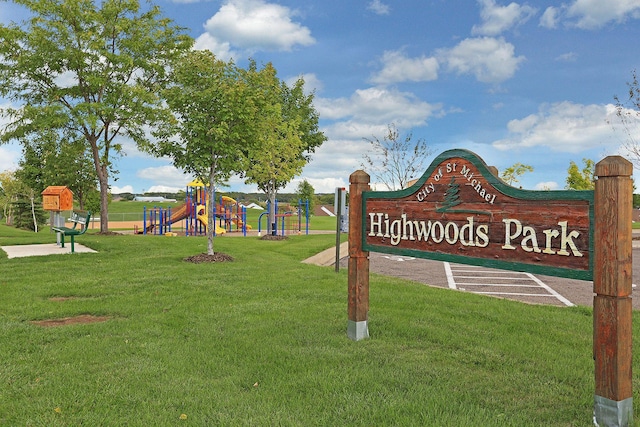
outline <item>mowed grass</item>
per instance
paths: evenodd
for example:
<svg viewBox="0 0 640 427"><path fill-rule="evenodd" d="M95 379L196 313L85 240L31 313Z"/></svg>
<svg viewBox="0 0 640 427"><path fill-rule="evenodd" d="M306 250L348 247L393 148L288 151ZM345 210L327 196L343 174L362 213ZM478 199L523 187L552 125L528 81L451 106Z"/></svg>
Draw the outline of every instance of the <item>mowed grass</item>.
<svg viewBox="0 0 640 427"><path fill-rule="evenodd" d="M371 274L369 326L371 338L356 343L347 338L347 271L304 264L299 261L335 244L334 235L293 236L284 241L262 241L257 238L215 238L215 249L235 257L234 263L190 264L182 259L205 251L206 238L126 235L106 236L87 233L76 240L99 253L9 259L0 251L0 426L380 426L591 426L593 406L592 310L584 307L563 308L531 305L426 286ZM55 241L48 230L35 234L0 226L0 245ZM42 328L31 321L86 315L109 316L106 322ZM640 382L634 378L635 401ZM634 323L635 338L640 331L637 319ZM634 370L640 372L636 355Z"/></svg>

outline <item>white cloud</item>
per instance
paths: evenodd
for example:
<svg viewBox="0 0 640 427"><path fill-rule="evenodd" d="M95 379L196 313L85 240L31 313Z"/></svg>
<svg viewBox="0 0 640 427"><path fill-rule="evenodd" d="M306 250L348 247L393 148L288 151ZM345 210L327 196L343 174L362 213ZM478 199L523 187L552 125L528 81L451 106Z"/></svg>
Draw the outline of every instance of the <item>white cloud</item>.
<svg viewBox="0 0 640 427"><path fill-rule="evenodd" d="M292 20L295 14L291 9L277 4L268 3L263 0L227 0L215 15L208 19L205 25L206 35L198 36L199 46L213 46L222 47L224 51L230 52L230 45L249 52L254 52L259 50L276 51L289 51L298 46L308 46L314 44L315 40L311 35L311 31L306 27Z"/></svg>
<svg viewBox="0 0 640 427"><path fill-rule="evenodd" d="M371 78L371 81L376 84L388 84L408 81L419 82L437 80L439 65L437 58L423 56L416 58L408 58L403 51L385 51L381 59L383 66L382 70Z"/></svg>
<svg viewBox="0 0 640 427"><path fill-rule="evenodd" d="M557 28L559 19L559 9L555 7L548 7L543 14L540 20L539 25L545 28L552 29Z"/></svg>
<svg viewBox="0 0 640 427"><path fill-rule="evenodd" d="M522 56L516 57L514 46L501 38L483 37L481 38L469 38L461 41L458 45L451 49L442 49L438 51L438 56L442 62L446 63L449 70L462 74L473 74L478 81L485 83L498 83L513 77L520 63L526 59Z"/></svg>
<svg viewBox="0 0 640 427"><path fill-rule="evenodd" d="M163 166L145 168L137 171L136 176L140 178L149 180L154 182L155 186L150 188L163 186L173 188L182 189L186 188L186 184L193 180L193 177L189 176L182 171L170 165L165 165Z"/></svg>
<svg viewBox="0 0 640 427"><path fill-rule="evenodd" d="M111 190L111 194L116 194L129 193L133 194L134 193L133 186L129 185L126 185L122 187L112 185L110 186Z"/></svg>
<svg viewBox="0 0 640 427"><path fill-rule="evenodd" d="M379 15L388 15L390 12L390 7L386 4L382 3L382 1L378 0L373 0L368 4L367 9L370 10Z"/></svg>
<svg viewBox="0 0 640 427"><path fill-rule="evenodd" d="M557 28L562 21L567 26L588 30L592 30L600 28L612 22L617 23L624 22L629 19L640 19L640 0L575 0L569 4L564 4L560 7L548 7L543 14L540 21L540 26L551 29Z"/></svg>
<svg viewBox="0 0 640 427"><path fill-rule="evenodd" d="M232 50L229 42L220 42L208 33L204 33L196 38L193 48L195 50L210 50L219 60L228 61L233 58L239 56L236 52Z"/></svg>
<svg viewBox="0 0 640 427"><path fill-rule="evenodd" d="M540 182L535 185L534 189L540 191L545 191L558 190L559 186L557 182L553 181L550 181L546 182Z"/></svg>
<svg viewBox="0 0 640 427"><path fill-rule="evenodd" d="M154 185L147 189L146 192L151 193L176 193L181 190L185 190L186 185L181 187L172 186L158 185Z"/></svg>
<svg viewBox="0 0 640 427"><path fill-rule="evenodd" d="M575 153L594 148L601 147L607 143L620 142L613 138L613 130L610 123L615 120L615 106L610 104L606 105L585 105L565 102L542 106L537 114L533 114L521 119L512 120L508 124L509 137L493 142L494 147L501 150L510 150L516 148L544 147L553 151Z"/></svg>
<svg viewBox="0 0 640 427"><path fill-rule="evenodd" d="M355 91L350 98L339 98L335 99L321 98L316 99L315 105L321 117L332 120L342 119L346 122L351 121L356 124L373 124L386 126L388 123L395 122L400 129L426 124L428 118L442 113L442 106L438 104L430 104L419 99L411 93L381 88L369 88Z"/></svg>
<svg viewBox="0 0 640 427"><path fill-rule="evenodd" d="M291 86L296 83L299 78L302 78L304 81L304 91L307 95L313 92L320 92L323 88L323 84L321 80L313 73L312 73L289 77L285 80L287 85Z"/></svg>
<svg viewBox="0 0 640 427"><path fill-rule="evenodd" d="M520 5L514 2L506 6L500 6L496 4L495 0L477 0L481 7L481 12L480 14L482 21L481 25L472 26L472 34L479 35L496 36L516 26L523 24L537 12L536 9L527 5Z"/></svg>
<svg viewBox="0 0 640 427"><path fill-rule="evenodd" d="M288 184L284 189L280 190L281 193L295 193L300 182L306 179L307 181L314 189L314 194L325 193L335 193L336 187L340 187L347 188L349 184L348 181L348 175L345 180L343 177L337 178L332 177L324 178L311 178L304 176L295 179Z"/></svg>
<svg viewBox="0 0 640 427"><path fill-rule="evenodd" d="M563 54L555 58L556 61L563 62L575 62L578 58L578 54L574 52L569 52L564 54Z"/></svg>
<svg viewBox="0 0 640 427"><path fill-rule="evenodd" d="M371 150L371 146L364 138L381 137L387 130L387 124L394 122L401 132L410 132L415 127L425 125L430 118L444 114L440 105L429 104L417 98L413 94L382 88L369 88L355 91L349 98L339 98L335 99L319 98L315 104L321 117L326 120L331 120L331 124L323 126L322 130L329 139L312 155L312 162L303 171L302 175L313 185L317 192L333 192L335 187L348 185L349 175L362 167L363 155Z"/></svg>
<svg viewBox="0 0 640 427"><path fill-rule="evenodd" d="M605 1L599 0L575 0L572 4L567 7L566 14L569 19L574 19L570 24L582 29L595 29L600 28L611 22L623 22L629 18L634 19L640 18L640 0L609 0Z"/></svg>

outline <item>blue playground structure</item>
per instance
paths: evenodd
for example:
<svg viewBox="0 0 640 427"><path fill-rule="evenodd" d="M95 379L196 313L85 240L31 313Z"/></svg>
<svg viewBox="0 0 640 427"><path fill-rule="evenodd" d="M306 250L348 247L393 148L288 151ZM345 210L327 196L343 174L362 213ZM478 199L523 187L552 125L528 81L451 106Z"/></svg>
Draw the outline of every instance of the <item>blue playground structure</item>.
<svg viewBox="0 0 640 427"><path fill-rule="evenodd" d="M271 230L272 235L298 234L302 234L303 218L304 216L304 233L309 235L309 200L303 201L299 199L297 208L287 205L281 210L276 199L275 204L275 221L272 225ZM268 222L268 215L270 208L270 201L267 201L267 207L266 211L260 214L258 221L258 235L262 234L263 226L262 228L263 216ZM268 226L263 229L267 230Z"/></svg>

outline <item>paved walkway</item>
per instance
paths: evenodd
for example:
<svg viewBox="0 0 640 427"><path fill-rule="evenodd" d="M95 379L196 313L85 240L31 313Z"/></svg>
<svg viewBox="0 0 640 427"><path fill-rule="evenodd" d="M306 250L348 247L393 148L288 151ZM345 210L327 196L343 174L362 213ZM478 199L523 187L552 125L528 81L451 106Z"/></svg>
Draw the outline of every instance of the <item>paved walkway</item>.
<svg viewBox="0 0 640 427"><path fill-rule="evenodd" d="M33 256L43 256L50 255L71 254L71 246L70 242L65 242L65 247L63 248L54 243L50 244L21 245L9 246L1 246L0 249L7 253L8 259ZM75 253L95 253L96 251L80 244L75 243L74 249Z"/></svg>

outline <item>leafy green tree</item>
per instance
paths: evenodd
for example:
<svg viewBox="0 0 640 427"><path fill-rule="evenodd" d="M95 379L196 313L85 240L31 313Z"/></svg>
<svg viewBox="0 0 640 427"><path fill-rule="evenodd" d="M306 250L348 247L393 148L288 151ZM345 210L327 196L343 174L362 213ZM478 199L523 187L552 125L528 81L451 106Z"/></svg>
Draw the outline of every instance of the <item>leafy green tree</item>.
<svg viewBox="0 0 640 427"><path fill-rule="evenodd" d="M504 170L501 175L501 179L508 184L512 185L519 182L520 177L527 172L533 172L533 166L523 164L518 162Z"/></svg>
<svg viewBox="0 0 640 427"><path fill-rule="evenodd" d="M46 223L46 215L41 207L41 203L38 203L40 194L21 181L19 171L14 172L8 171L0 173L0 201L5 219L6 225L13 225L19 228L29 229L37 232L39 225Z"/></svg>
<svg viewBox="0 0 640 427"><path fill-rule="evenodd" d="M38 232L39 228L46 223L48 216L44 211L41 204L37 202L38 195L32 190L30 190L20 194L16 200L12 203L13 217L13 225L17 228Z"/></svg>
<svg viewBox="0 0 640 427"><path fill-rule="evenodd" d="M305 80L299 79L291 88L277 78L275 68L268 63L260 72L252 73L251 87L261 113L254 124L257 135L256 143L248 152L243 173L246 183L257 185L258 189L264 192L270 202L268 228L268 232L272 232L272 226L275 222L275 202L278 190L282 188L301 172L310 159L310 154L327 139L318 127L319 116L312 104L314 94L306 95L303 90Z"/></svg>
<svg viewBox="0 0 640 427"><path fill-rule="evenodd" d="M312 185L305 179L298 184L296 193L299 199L303 204L304 214L307 214L305 202L308 200L308 207L310 216L314 212L315 200L315 191Z"/></svg>
<svg viewBox="0 0 640 427"><path fill-rule="evenodd" d="M185 55L175 66L171 75L172 83L164 92L168 105L175 115L155 134L159 139L156 145L150 146L150 150L159 155L171 157L175 166L192 174L202 181L208 183L210 190L225 183L233 173L241 171L243 154L252 140L253 130L252 123L257 115L257 110L247 86L245 71L232 64L219 60L209 51L192 51ZM214 246L213 242L215 226L213 191L209 191L208 196L208 255L214 255Z"/></svg>
<svg viewBox="0 0 640 427"><path fill-rule="evenodd" d="M14 172L10 171L0 172L0 189L2 190L0 193L0 205L1 203L4 218L7 225L13 225L13 203L18 200L19 196L22 192L23 185L16 177Z"/></svg>
<svg viewBox="0 0 640 427"><path fill-rule="evenodd" d="M370 171L373 176L390 190L403 189L407 187L410 180L423 170L427 157L432 154L432 150L424 139L418 139L414 144L412 133L408 133L402 139L395 123L387 125L387 132L381 140L374 135L372 139L364 138L371 146L371 154L364 154L363 168Z"/></svg>
<svg viewBox="0 0 640 427"><path fill-rule="evenodd" d="M566 189L573 190L593 190L595 187L594 176L595 164L594 160L583 158L584 167L581 170L575 162L571 161L568 170L568 175L566 179Z"/></svg>
<svg viewBox="0 0 640 427"><path fill-rule="evenodd" d="M84 142L95 168L100 188L101 233L108 231L108 200L111 158L122 153L122 138L130 138L139 145L149 142L147 130L166 120L168 113L159 94L166 81L166 72L172 60L192 47L193 41L169 20L161 16L159 8L153 5L142 11L138 0L106 0L98 2L87 0L12 0L30 11L30 18L21 24L0 25L0 96L7 98L19 107L1 110L11 121L0 136L0 142L15 140L23 142L44 129L57 130Z"/></svg>
<svg viewBox="0 0 640 427"><path fill-rule="evenodd" d="M87 202L90 197L99 202L90 208L94 212L100 211L99 194L96 190L98 184L95 167L87 154L86 146L82 140L70 140L51 130L43 130L32 139L23 141L23 157L20 162L20 168L17 173L21 181L40 194L45 188L51 185L60 185L69 187L74 194L74 198L78 203L80 209L88 209ZM98 193L97 199L95 193Z"/></svg>

